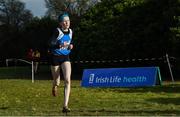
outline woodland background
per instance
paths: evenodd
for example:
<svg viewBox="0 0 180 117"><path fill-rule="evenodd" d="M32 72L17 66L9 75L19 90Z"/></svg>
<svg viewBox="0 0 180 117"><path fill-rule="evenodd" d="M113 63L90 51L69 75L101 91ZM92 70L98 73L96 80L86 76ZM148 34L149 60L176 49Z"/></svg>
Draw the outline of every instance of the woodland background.
<svg viewBox="0 0 180 117"><path fill-rule="evenodd" d="M74 32L74 39L73 37L74 47L71 56L71 61L100 60L114 60L127 59L150 58L156 58L163 57L167 54L175 59L171 60L174 68L177 73L180 68L180 4L180 0L45 0L48 10L45 16L40 18L38 17L34 17L30 10L25 9L25 3L23 3L18 0L0 0L0 59L3 60L7 58L22 58L26 59L27 51L31 48L40 50L41 54L41 60L46 62L47 58L48 41L54 30L58 25L57 18L59 14L65 11L70 14L71 22L71 27Z"/></svg>

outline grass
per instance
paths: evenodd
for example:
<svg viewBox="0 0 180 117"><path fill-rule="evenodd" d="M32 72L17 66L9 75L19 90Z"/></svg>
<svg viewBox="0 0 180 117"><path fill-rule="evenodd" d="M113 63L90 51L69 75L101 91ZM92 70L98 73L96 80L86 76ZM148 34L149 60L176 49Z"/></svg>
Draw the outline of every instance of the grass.
<svg viewBox="0 0 180 117"><path fill-rule="evenodd" d="M69 105L73 111L67 114L70 116L130 116L154 116L158 115L176 116L180 115L180 82L176 82L175 84L169 83L163 83L163 86L159 86L142 88L83 88L80 86L81 80L72 80L72 87ZM51 80L36 80L35 83L31 83L31 80L19 79L0 79L0 116L61 116L65 115L60 111L63 103L63 80L59 88L58 97L51 97Z"/></svg>
<svg viewBox="0 0 180 117"><path fill-rule="evenodd" d="M173 84L169 82L163 82L162 86L147 87L141 88L84 88L80 86L81 82L80 80L72 80L71 93L69 105L72 111L67 115L72 116L143 116L180 116L180 82L176 82ZM31 83L31 67L1 67L0 70L0 116L65 116L61 111L63 103L63 86L64 84L62 79L61 85L58 90L58 97L52 97L51 92L52 84L51 77L49 73L49 67L46 66L42 67L41 65L40 73L35 76L35 83ZM72 77L72 79L78 79L75 77L81 77L77 75ZM45 78L47 80L41 80Z"/></svg>

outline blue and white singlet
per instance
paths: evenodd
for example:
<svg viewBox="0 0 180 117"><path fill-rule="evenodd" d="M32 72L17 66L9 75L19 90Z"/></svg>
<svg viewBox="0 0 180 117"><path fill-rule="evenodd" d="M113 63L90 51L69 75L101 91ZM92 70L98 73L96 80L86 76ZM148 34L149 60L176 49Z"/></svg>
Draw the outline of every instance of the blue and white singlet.
<svg viewBox="0 0 180 117"><path fill-rule="evenodd" d="M58 55L56 56L61 55L70 55L68 54L72 51L69 49L69 45L71 44L72 38L72 31L70 28L67 34L62 32L63 31L59 28L57 28L57 29L59 33L59 34L55 41L51 43L53 44L51 45L59 45L57 46L62 45L62 47L60 48L55 48L51 50L53 51L51 51L53 55ZM63 46L65 42L66 46Z"/></svg>

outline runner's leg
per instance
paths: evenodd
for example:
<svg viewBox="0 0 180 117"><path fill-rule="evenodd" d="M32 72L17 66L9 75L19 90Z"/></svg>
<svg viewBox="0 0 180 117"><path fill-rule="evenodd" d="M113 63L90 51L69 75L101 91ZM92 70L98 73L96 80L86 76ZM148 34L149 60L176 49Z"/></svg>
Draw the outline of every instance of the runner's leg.
<svg viewBox="0 0 180 117"><path fill-rule="evenodd" d="M56 66L51 66L51 71L53 78L53 86L59 86L60 82L60 66L58 65Z"/></svg>
<svg viewBox="0 0 180 117"><path fill-rule="evenodd" d="M64 105L62 106L67 107L68 107L69 97L70 93L71 79L71 63L69 61L65 61L67 62L62 63L62 68L64 79L65 86L64 89Z"/></svg>
<svg viewBox="0 0 180 117"><path fill-rule="evenodd" d="M53 96L57 96L57 87L59 86L60 82L60 66L59 65L57 66L51 66L51 71L53 78L53 85L52 92Z"/></svg>

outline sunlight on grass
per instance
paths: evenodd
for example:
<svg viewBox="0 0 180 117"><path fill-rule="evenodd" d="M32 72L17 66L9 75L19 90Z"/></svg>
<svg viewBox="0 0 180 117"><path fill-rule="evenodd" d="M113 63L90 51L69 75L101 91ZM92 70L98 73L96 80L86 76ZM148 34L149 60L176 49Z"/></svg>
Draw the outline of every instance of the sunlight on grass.
<svg viewBox="0 0 180 117"><path fill-rule="evenodd" d="M180 115L180 82L173 84L166 83L162 86L149 87L143 88L82 88L80 85L80 81L76 80L72 80L72 89L70 99L70 106L72 110L68 115L77 116L104 116L109 115L107 116L134 115L138 116L143 115L147 116L150 115L169 115L167 116L176 115ZM64 84L62 81L58 93L58 97L52 97L51 92L51 80L36 80L35 83L31 83L31 80L25 80L17 79L19 80L11 79L0 79L0 115L7 116L61 116L65 115L61 112L63 101L63 88Z"/></svg>

